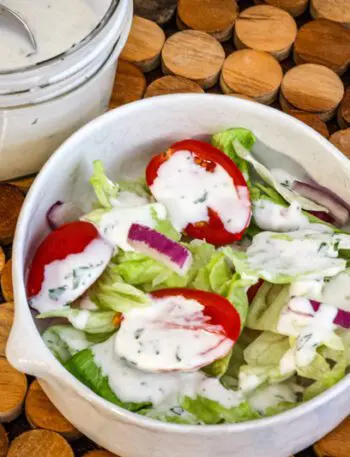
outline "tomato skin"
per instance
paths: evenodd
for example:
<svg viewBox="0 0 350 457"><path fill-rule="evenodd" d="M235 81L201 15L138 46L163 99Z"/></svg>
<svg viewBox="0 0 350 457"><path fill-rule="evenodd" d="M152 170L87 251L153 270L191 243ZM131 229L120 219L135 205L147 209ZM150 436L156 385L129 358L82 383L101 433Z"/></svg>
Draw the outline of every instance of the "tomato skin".
<svg viewBox="0 0 350 457"><path fill-rule="evenodd" d="M44 277L45 266L56 260L62 260L71 254L77 254L83 251L92 241L100 236L95 226L88 222L82 221L77 221L65 224L50 233L39 246L30 265L27 283L27 291L29 299L39 294Z"/></svg>
<svg viewBox="0 0 350 457"><path fill-rule="evenodd" d="M211 319L210 323L214 325L221 325L225 331L225 335L234 342L238 339L241 329L241 322L239 314L235 308L226 298L214 293L200 290L184 288L170 288L166 289L162 289L151 293L152 296L158 298L165 298L171 296L182 296L187 299L195 300L205 307L204 314L212 318Z"/></svg>
<svg viewBox="0 0 350 457"><path fill-rule="evenodd" d="M218 149L211 145L202 141L187 139L178 142L174 144L165 152L153 157L146 168L146 182L149 187L152 185L158 174L158 170L164 162L166 162L175 152L183 150L188 150L195 156L195 160L209 172L213 170L217 164L223 167L225 171L229 174L235 187L240 186L246 188L249 201L250 200L248 187L243 175L236 165L228 156ZM221 220L215 211L208 207L209 222L204 221L193 224L189 224L184 230L187 235L193 238L199 239L203 239L212 244L218 246L229 244L241 239L247 227L249 226L251 217L251 211L244 228L240 233L232 233L226 230Z"/></svg>

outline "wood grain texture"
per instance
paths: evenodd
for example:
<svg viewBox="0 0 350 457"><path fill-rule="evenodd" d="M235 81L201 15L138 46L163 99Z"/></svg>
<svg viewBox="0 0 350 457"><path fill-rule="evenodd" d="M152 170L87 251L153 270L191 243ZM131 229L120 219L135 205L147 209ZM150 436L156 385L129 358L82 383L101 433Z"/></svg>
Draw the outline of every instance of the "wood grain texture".
<svg viewBox="0 0 350 457"><path fill-rule="evenodd" d="M153 21L159 24L163 24L169 21L173 15L176 9L177 4L177 0L134 0L134 14L141 16L145 18Z"/></svg>
<svg viewBox="0 0 350 457"><path fill-rule="evenodd" d="M324 65L331 69L340 75L344 73L349 65L350 61L350 30L345 29L343 26L327 19L318 19L307 23L299 29L295 43L294 50L294 59L296 64L309 63L314 63Z"/></svg>
<svg viewBox="0 0 350 457"><path fill-rule="evenodd" d="M12 302L14 298L13 286L12 277L12 259L10 259L5 265L2 271L0 281L2 294L7 302Z"/></svg>
<svg viewBox="0 0 350 457"><path fill-rule="evenodd" d="M8 448L9 444L8 436L4 428L0 423L0 457L6 457L7 455Z"/></svg>
<svg viewBox="0 0 350 457"><path fill-rule="evenodd" d="M334 430L327 435L317 443L314 446L314 450L317 456L318 457L350 457L350 419L349 417Z"/></svg>
<svg viewBox="0 0 350 457"><path fill-rule="evenodd" d="M114 84L109 107L111 108L115 108L140 99L143 97L146 87L146 80L144 75L138 67L122 59L118 61L118 66Z"/></svg>
<svg viewBox="0 0 350 457"><path fill-rule="evenodd" d="M210 35L204 32L191 30L185 30L174 34L167 40L163 48L162 55L162 66L164 74L171 74L187 78L196 82L202 87L206 89L214 85L217 81L225 56L224 50L220 43Z"/></svg>
<svg viewBox="0 0 350 457"><path fill-rule="evenodd" d="M5 254L1 246L0 247L0 276L1 274L6 262Z"/></svg>
<svg viewBox="0 0 350 457"><path fill-rule="evenodd" d="M283 103L283 98L295 108L309 112L319 113L323 113L327 119L333 115L344 94L344 87L342 82L338 75L331 70L324 66L313 64L304 64L293 68L286 73L283 79L281 89L281 103Z"/></svg>
<svg viewBox="0 0 350 457"><path fill-rule="evenodd" d="M73 450L65 439L60 435L51 431L43 430L34 430L32 431L26 432L19 436L11 443L7 457L74 457Z"/></svg>
<svg viewBox="0 0 350 457"><path fill-rule="evenodd" d="M83 457L118 457L116 455L104 450L93 450L84 455Z"/></svg>
<svg viewBox="0 0 350 457"><path fill-rule="evenodd" d="M152 82L148 87L145 94L145 98L155 96L177 93L204 93L203 88L198 84L188 79L176 76L168 75L169 76L164 76Z"/></svg>
<svg viewBox="0 0 350 457"><path fill-rule="evenodd" d="M329 131L326 123L320 119L320 117L316 114L303 112L292 110L289 113L289 114L303 122L317 131L323 136L326 138L329 138Z"/></svg>
<svg viewBox="0 0 350 457"><path fill-rule="evenodd" d="M270 5L258 5L247 9L241 13L239 17L236 21L234 41L237 49L248 48L268 52L279 60L285 59L290 52L296 37L297 31L297 27L295 21L291 15L285 11Z"/></svg>
<svg viewBox="0 0 350 457"><path fill-rule="evenodd" d="M276 59L269 54L264 52L247 49L234 52L225 60L222 72L220 82L221 87L224 93L228 93L232 92L245 95L252 98L257 101L268 104L274 102L283 77L282 68Z"/></svg>
<svg viewBox="0 0 350 457"><path fill-rule="evenodd" d="M22 410L23 403L27 390L27 379L25 375L19 372L9 364L9 362L4 358L0 358L0 423L12 421L18 417Z"/></svg>
<svg viewBox="0 0 350 457"><path fill-rule="evenodd" d="M286 11L290 14L295 17L299 16L304 13L307 8L308 4L308 0L255 0L253 1L257 4L266 4L280 8Z"/></svg>
<svg viewBox="0 0 350 457"><path fill-rule="evenodd" d="M350 128L345 129L337 131L330 137L330 140L334 146L335 146L344 154L350 159Z"/></svg>
<svg viewBox="0 0 350 457"><path fill-rule="evenodd" d="M340 127L344 129L350 127L350 86L348 86L345 92L344 96L340 105L338 109L337 116L338 123Z"/></svg>
<svg viewBox="0 0 350 457"><path fill-rule="evenodd" d="M0 304L0 357L4 357L6 353L6 346L12 325L14 316L14 303L12 302Z"/></svg>
<svg viewBox="0 0 350 457"><path fill-rule="evenodd" d="M41 387L38 381L36 379L30 386L25 402L25 412L27 420L33 428L37 428L49 430L59 433L69 440L73 440L79 438L81 434L57 409L51 402Z"/></svg>
<svg viewBox="0 0 350 457"><path fill-rule="evenodd" d="M325 18L341 24L348 28L350 27L350 0L310 0L310 12L313 18Z"/></svg>
<svg viewBox="0 0 350 457"><path fill-rule="evenodd" d="M36 175L32 175L32 176L25 177L9 181L8 180L8 184L10 184L14 186L20 190L21 192L26 193L28 192L36 177Z"/></svg>
<svg viewBox="0 0 350 457"><path fill-rule="evenodd" d="M188 28L209 33L220 41L225 41L229 39L232 33L235 21L238 15L238 8L235 0L179 0L177 13L178 25L180 29Z"/></svg>
<svg viewBox="0 0 350 457"><path fill-rule="evenodd" d="M165 35L163 30L155 23L147 19L138 16L134 16L130 33L126 44L121 54L121 59L123 59L138 66L142 71L147 72L152 70L158 66L160 62L160 54L165 41Z"/></svg>
<svg viewBox="0 0 350 457"><path fill-rule="evenodd" d="M4 244L8 244L12 242L19 213L24 200L22 192L14 186L8 184L0 184L0 243Z"/></svg>

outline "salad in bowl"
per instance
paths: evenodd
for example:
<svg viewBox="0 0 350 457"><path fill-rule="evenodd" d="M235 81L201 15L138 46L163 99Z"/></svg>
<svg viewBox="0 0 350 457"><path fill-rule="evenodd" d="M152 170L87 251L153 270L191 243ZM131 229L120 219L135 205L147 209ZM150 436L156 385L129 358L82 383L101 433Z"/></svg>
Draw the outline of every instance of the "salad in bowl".
<svg viewBox="0 0 350 457"><path fill-rule="evenodd" d="M27 277L27 296L37 319L46 323L43 339L50 350L69 372L98 395L122 408L159 421L195 425L235 423L274 415L312 399L345 377L350 361L350 267L350 235L345 229L349 220L349 207L343 200L312 182L300 182L287 170L268 168L251 153L257 137L246 128L233 128L214 134L209 142L192 139L181 139L145 164L144 175L133 181L111 181L101 161L95 161L90 182L96 194L90 211L84 214L71 202L57 202L48 210L47 219L52 230L38 247L29 265Z"/></svg>

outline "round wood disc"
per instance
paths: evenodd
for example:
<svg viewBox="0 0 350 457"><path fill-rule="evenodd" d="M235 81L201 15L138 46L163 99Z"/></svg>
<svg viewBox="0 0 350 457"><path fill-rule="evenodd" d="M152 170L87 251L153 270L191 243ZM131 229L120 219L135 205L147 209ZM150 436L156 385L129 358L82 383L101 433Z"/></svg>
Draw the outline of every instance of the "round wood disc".
<svg viewBox="0 0 350 457"><path fill-rule="evenodd" d="M348 416L339 426L314 445L314 450L317 457L349 457L350 453L350 442L349 438L350 432L350 419Z"/></svg>
<svg viewBox="0 0 350 457"><path fill-rule="evenodd" d="M310 112L319 113L323 113L327 118L331 117L337 107L342 99L344 92L344 86L338 75L327 67L315 64L304 64L293 68L286 73L283 79L281 88L282 102L284 98L289 104L298 109Z"/></svg>
<svg viewBox="0 0 350 457"><path fill-rule="evenodd" d="M308 5L308 0L254 0L255 3L258 4L264 3L273 6L277 7L286 11L290 14L295 17L299 16L304 13Z"/></svg>
<svg viewBox="0 0 350 457"><path fill-rule="evenodd" d="M341 103L338 109L337 119L339 124L341 128L345 129L349 127L350 127L350 86L348 86L345 92L345 94Z"/></svg>
<svg viewBox="0 0 350 457"><path fill-rule="evenodd" d="M338 74L343 74L350 62L350 30L345 29L343 26L327 19L317 19L302 26L298 32L294 48L294 59L297 65L308 62L324 65L330 68Z"/></svg>
<svg viewBox="0 0 350 457"><path fill-rule="evenodd" d="M32 176L30 176L13 180L7 182L10 184L18 188L21 192L26 193L28 192L36 177L36 175Z"/></svg>
<svg viewBox="0 0 350 457"><path fill-rule="evenodd" d="M350 25L350 0L311 0L310 5L310 9L311 15L315 18L325 18L342 24L349 29Z"/></svg>
<svg viewBox="0 0 350 457"><path fill-rule="evenodd" d="M160 54L165 41L165 35L162 29L155 23L147 19L138 16L134 16L130 33L126 44L121 54L121 58L138 66L142 71L147 72L152 70L158 66L160 62Z"/></svg>
<svg viewBox="0 0 350 457"><path fill-rule="evenodd" d="M110 108L115 108L140 99L143 97L146 87L146 80L144 75L138 67L124 60L119 60L113 89L110 101Z"/></svg>
<svg viewBox="0 0 350 457"><path fill-rule="evenodd" d="M11 443L7 457L74 457L73 450L65 439L60 435L51 431L45 430L33 430L24 433L19 436Z"/></svg>
<svg viewBox="0 0 350 457"><path fill-rule="evenodd" d="M0 423L9 422L16 419L21 414L23 402L27 391L27 379L25 375L13 368L5 358L0 358Z"/></svg>
<svg viewBox="0 0 350 457"><path fill-rule="evenodd" d="M30 386L25 402L25 412L27 420L33 428L37 428L49 430L62 434L66 439L76 439L80 437L81 433L61 414L51 402L41 387L38 381L36 379Z"/></svg>
<svg viewBox="0 0 350 457"><path fill-rule="evenodd" d="M0 356L2 357L6 355L6 346L10 331L12 326L14 314L14 306L13 302L9 302L11 303L6 303L0 304Z"/></svg>
<svg viewBox="0 0 350 457"><path fill-rule="evenodd" d="M3 426L0 423L0 457L6 457L7 455L8 448L9 442L7 434Z"/></svg>
<svg viewBox="0 0 350 457"><path fill-rule="evenodd" d="M23 194L14 186L7 184L0 184L0 243L7 244L11 243L14 235L16 224L22 204L23 204L24 198Z"/></svg>
<svg viewBox="0 0 350 457"><path fill-rule="evenodd" d="M163 24L169 21L173 15L176 9L177 1L178 0L134 0L134 13L145 18L155 22L159 24Z"/></svg>
<svg viewBox="0 0 350 457"><path fill-rule="evenodd" d="M349 128L342 130L338 131L331 135L330 140L334 146L335 146L350 159L350 128Z"/></svg>
<svg viewBox="0 0 350 457"><path fill-rule="evenodd" d="M225 41L229 39L232 33L233 27L238 14L238 8L235 0L179 0L177 17L179 28L188 28L209 33L220 41Z"/></svg>
<svg viewBox="0 0 350 457"><path fill-rule="evenodd" d="M0 280L2 293L4 297L7 302L12 302L14 298L13 288L12 275L12 260L10 259L5 265L2 271Z"/></svg>
<svg viewBox="0 0 350 457"><path fill-rule="evenodd" d="M84 455L83 457L118 457L116 455L104 450L93 450Z"/></svg>
<svg viewBox="0 0 350 457"><path fill-rule="evenodd" d="M255 101L254 99L248 96L243 94L233 93L229 93L225 95L230 96L238 98L247 100L251 101Z"/></svg>
<svg viewBox="0 0 350 457"><path fill-rule="evenodd" d="M272 103L275 99L283 77L282 68L276 59L269 54L264 52L247 49L234 52L225 60L221 76L220 83L222 89L224 93L236 93L245 95L252 98L257 101L268 104Z"/></svg>
<svg viewBox="0 0 350 457"><path fill-rule="evenodd" d="M204 93L203 89L200 85L195 82L188 79L176 76L167 75L153 81L148 87L145 94L145 98L155 96L177 93Z"/></svg>
<svg viewBox="0 0 350 457"><path fill-rule="evenodd" d="M187 78L196 82L205 89L211 87L217 82L219 74L225 58L225 53L221 44L214 38L210 35L204 32L191 30L185 30L174 34L167 40L163 48L162 55L162 65L164 74L171 74Z"/></svg>
<svg viewBox="0 0 350 457"><path fill-rule="evenodd" d="M293 110L292 109L289 113L289 114L303 122L317 131L323 136L326 138L329 138L329 133L328 128L325 122L321 120L319 116L317 114L311 113L301 112Z"/></svg>
<svg viewBox="0 0 350 457"><path fill-rule="evenodd" d="M0 245L0 275L5 265L6 261L5 255L3 250Z"/></svg>
<svg viewBox="0 0 350 457"><path fill-rule="evenodd" d="M279 60L285 59L289 54L296 37L297 31L297 27L295 21L291 15L285 11L270 5L258 5L244 10L236 21L234 42L238 49L247 48L268 52Z"/></svg>

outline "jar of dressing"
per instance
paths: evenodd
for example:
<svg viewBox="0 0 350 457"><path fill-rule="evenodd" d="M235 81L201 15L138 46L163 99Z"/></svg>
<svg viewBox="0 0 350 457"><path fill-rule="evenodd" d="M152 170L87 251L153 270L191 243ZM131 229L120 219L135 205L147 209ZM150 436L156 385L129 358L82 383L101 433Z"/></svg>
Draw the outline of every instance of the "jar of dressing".
<svg viewBox="0 0 350 457"><path fill-rule="evenodd" d="M132 0L0 0L0 3L15 11L28 23L37 41L37 52L33 52L33 47L27 37L9 17L0 14L0 181L22 176L37 172L59 145L77 129L106 110L112 90L118 58L130 31L132 19Z"/></svg>

